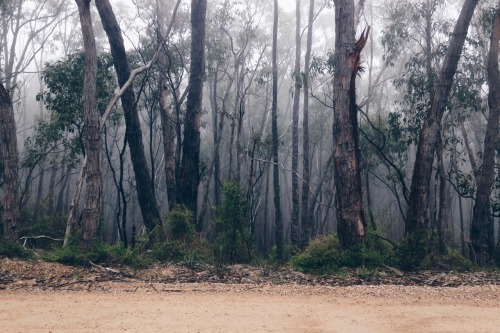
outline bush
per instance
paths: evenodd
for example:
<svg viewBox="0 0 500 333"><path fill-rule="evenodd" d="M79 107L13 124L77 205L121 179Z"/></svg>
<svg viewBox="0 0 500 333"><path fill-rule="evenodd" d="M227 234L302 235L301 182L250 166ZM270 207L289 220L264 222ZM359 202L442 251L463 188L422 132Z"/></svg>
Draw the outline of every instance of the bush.
<svg viewBox="0 0 500 333"><path fill-rule="evenodd" d="M27 247L46 250L51 248L56 243L60 243L60 241L55 241L52 239L63 239L65 234L66 222L65 218L44 216L29 224L22 226L19 231L19 237L44 236L51 237L49 238L40 238L36 239L32 238L27 240Z"/></svg>
<svg viewBox="0 0 500 333"><path fill-rule="evenodd" d="M338 238L332 234L332 235L321 237L315 240L311 241L307 248L301 253L291 258L290 263L293 268L304 273L325 274L333 273L339 270L341 261L341 247Z"/></svg>
<svg viewBox="0 0 500 333"><path fill-rule="evenodd" d="M151 259L162 262L170 261L187 263L191 266L200 261L212 261L210 246L201 235L197 235L194 224L194 218L192 212L180 206L176 206L167 216L163 227L158 227L153 236L149 238L153 243L150 250L147 255Z"/></svg>
<svg viewBox="0 0 500 333"><path fill-rule="evenodd" d="M342 268L346 267L353 268L361 267L366 268L375 268L392 263L394 255L391 247L378 237L375 232L370 231L367 236L364 244L348 249L342 249L336 235L325 236L312 241L308 247L301 253L293 257L290 262L291 266L295 269L305 273L322 274L328 274L337 272Z"/></svg>
<svg viewBox="0 0 500 333"><path fill-rule="evenodd" d="M12 241L2 240L0 242L0 256L11 258L29 259L33 257L31 251L26 250L23 246L18 243Z"/></svg>
<svg viewBox="0 0 500 333"><path fill-rule="evenodd" d="M397 261L400 268L406 271L414 271L432 266L432 263L437 252L437 241L430 231L423 229L421 229L414 233L406 236L404 240L400 244L397 250Z"/></svg>
<svg viewBox="0 0 500 333"><path fill-rule="evenodd" d="M75 266L88 266L91 262L97 264L103 264L113 266L125 265L135 268L145 268L150 262L146 259L142 258L133 251L125 248L122 244L117 244L111 245L102 243L98 243L92 248L90 252L82 253L79 247L71 243L67 246L58 248L46 255L45 258L48 261L57 262L63 264Z"/></svg>
<svg viewBox="0 0 500 333"><path fill-rule="evenodd" d="M168 234L172 239L176 240L191 241L195 237L196 233L194 225L194 220L193 213L190 211L177 206L168 214L166 221L166 230Z"/></svg>
<svg viewBox="0 0 500 333"><path fill-rule="evenodd" d="M230 183L225 183L223 190L223 199L221 204L217 209L216 217L212 223L212 230L214 238L213 248L214 254L217 260L222 263L246 263L252 260L253 244L248 222L247 211L248 213L248 204L242 190L238 184Z"/></svg>
<svg viewBox="0 0 500 333"><path fill-rule="evenodd" d="M153 259L159 261L163 262L170 261L180 261L184 256L184 250L181 242L175 240L171 240L163 243L158 244L154 245L148 255Z"/></svg>
<svg viewBox="0 0 500 333"><path fill-rule="evenodd" d="M462 271L470 271L473 267L473 263L467 258L461 255L459 250L452 248L448 248L447 254L439 258L440 263L441 262L445 269L449 270Z"/></svg>

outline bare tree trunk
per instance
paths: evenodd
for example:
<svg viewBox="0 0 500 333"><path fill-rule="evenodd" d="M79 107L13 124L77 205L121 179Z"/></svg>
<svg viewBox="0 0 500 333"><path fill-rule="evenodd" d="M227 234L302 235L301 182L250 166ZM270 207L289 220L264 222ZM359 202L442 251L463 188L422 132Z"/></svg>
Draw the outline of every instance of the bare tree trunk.
<svg viewBox="0 0 500 333"><path fill-rule="evenodd" d="M278 126L277 97L278 99L278 79L277 56L278 15L279 8L277 0L274 1L273 39L272 44L272 94L272 144L273 166L273 185L274 197L275 219L275 241L277 249L277 260L281 262L284 258L284 247L283 230L281 206L279 171L279 162L278 153L279 149Z"/></svg>
<svg viewBox="0 0 500 333"><path fill-rule="evenodd" d="M96 241L100 215L102 187L100 155L101 155L100 120L96 102L97 64L97 54L90 10L90 0L75 0L78 6L81 26L84 44L85 58L85 70L83 94L85 132L84 136L86 151L87 164L85 170L87 187L86 188L85 198L82 221L82 235L81 246L83 251L88 251Z"/></svg>
<svg viewBox="0 0 500 333"><path fill-rule="evenodd" d="M52 162L54 163L51 163L51 169L49 181L48 198L46 208L46 212L51 215L49 216L54 216L55 214L55 184L57 173L57 169L56 162Z"/></svg>
<svg viewBox="0 0 500 333"><path fill-rule="evenodd" d="M447 224L450 217L449 212L449 201L448 196L446 175L444 166L443 157L444 154L443 149L442 138L441 140L441 133L438 137L437 156L437 160L438 170L437 170L439 182L439 209L437 221L436 225L438 241L438 249L441 254L446 254L447 250L445 234L445 227Z"/></svg>
<svg viewBox="0 0 500 333"><path fill-rule="evenodd" d="M18 237L19 209L18 176L18 155L15 118L11 98L4 86L0 82L0 154L2 166L2 178L4 183L3 190L4 194L3 203L3 212L2 216L3 228L3 238L12 241L17 241Z"/></svg>
<svg viewBox="0 0 500 333"><path fill-rule="evenodd" d="M219 113L218 115L219 110L217 101L218 89L218 73L219 65L218 63L215 73L212 89L211 103L212 105L212 111L213 129L217 128ZM221 190L220 183L221 183L220 176L220 160L219 149L216 150L214 156L214 193L215 205L218 206L220 202L220 188ZM214 146L219 140L219 136L222 136L222 132L214 130L213 134L213 138ZM221 117L225 117L225 115L221 113Z"/></svg>
<svg viewBox="0 0 500 333"><path fill-rule="evenodd" d="M184 136L180 177L179 192L178 202L183 204L196 215L197 209L198 187L200 179L199 168L200 140L200 120L202 108L203 82L205 67L205 24L207 5L207 0L191 0L191 26L192 30L191 51L191 60L189 82L189 91L187 100L184 130ZM198 232L201 226L197 225Z"/></svg>
<svg viewBox="0 0 500 333"><path fill-rule="evenodd" d="M489 93L488 98L489 110L489 114L486 132L484 141L483 158L483 162L476 180L477 185L476 198L473 210L473 217L471 227L471 239L473 252L470 256L480 265L487 265L494 253L494 221L491 215L490 198L491 189L494 183L495 177L495 159L496 143L499 137L500 103L500 83L499 56L500 24L500 0L497 5L494 24L490 40L490 49L488 57L488 77Z"/></svg>
<svg viewBox="0 0 500 333"><path fill-rule="evenodd" d="M405 229L407 235L428 228L428 207L429 209L428 197L432 172L432 167L437 140L446 103L450 93L454 75L455 74L469 26L478 0L466 0L463 5L459 18L457 22L448 47L438 81L435 87L431 100L431 106L420 132L416 158L410 191L409 205Z"/></svg>
<svg viewBox="0 0 500 333"><path fill-rule="evenodd" d="M168 203L170 210L176 201L176 171L175 140L176 139L175 124L173 120L174 115L169 113L168 104L168 99L169 93L168 89L169 83L167 75L168 65L166 43L168 37L164 28L166 22L164 10L160 4L159 0L156 3L158 26L158 41L161 48L158 59L160 70L159 88L160 92L160 111L163 145L165 177ZM174 12L175 13L178 6L177 2Z"/></svg>
<svg viewBox="0 0 500 333"><path fill-rule="evenodd" d="M301 247L305 248L309 242L311 231L311 227L313 216L309 209L310 174L310 168L309 159L311 158L310 154L309 131L309 98L310 76L310 68L312 48L312 38L314 18L314 0L310 0L309 8L308 25L304 71L303 94L304 92L303 111L303 147L302 194L301 196L302 202L301 221L302 235Z"/></svg>
<svg viewBox="0 0 500 333"><path fill-rule="evenodd" d="M135 176L135 182L138 200L141 210L144 223L149 232L153 230L156 224L160 222L160 215L155 198L153 185L145 155L142 134L133 85L132 83L123 94L121 100L125 118L127 142L130 150L130 156ZM108 38L113 59L114 66L117 73L120 89L126 83L130 76L130 67L128 61L120 28L112 9L109 0L96 0L96 4L103 26Z"/></svg>
<svg viewBox="0 0 500 333"><path fill-rule="evenodd" d="M359 140L356 95L356 78L360 61L360 54L368 38L369 29L361 35L359 41L355 41L354 15L355 11L353 0L335 0L335 25L336 31L335 54L335 66L333 88L334 118L333 133L335 174L338 233L339 239L343 247L349 247L361 243L365 237L365 229L366 225L363 207Z"/></svg>
<svg viewBox="0 0 500 333"><path fill-rule="evenodd" d="M292 132L292 202L291 225L291 241L293 246L299 246L301 241L300 232L299 215L300 209L298 173L299 151L299 131L298 127L299 119L299 114L300 94L302 83L300 70L301 58L301 35L300 0L296 0L296 21L295 42L296 40L295 51L294 84L293 109Z"/></svg>

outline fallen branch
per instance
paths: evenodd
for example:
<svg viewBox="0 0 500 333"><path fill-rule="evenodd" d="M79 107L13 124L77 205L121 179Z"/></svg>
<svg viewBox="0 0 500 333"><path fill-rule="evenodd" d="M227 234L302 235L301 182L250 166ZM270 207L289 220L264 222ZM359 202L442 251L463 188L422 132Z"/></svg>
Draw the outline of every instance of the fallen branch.
<svg viewBox="0 0 500 333"><path fill-rule="evenodd" d="M62 241L65 239L53 238L49 236L42 235L38 236L24 236L19 239L22 240L24 239L23 246L24 248L26 244L26 243L28 239L40 239L44 238L49 239L55 241Z"/></svg>

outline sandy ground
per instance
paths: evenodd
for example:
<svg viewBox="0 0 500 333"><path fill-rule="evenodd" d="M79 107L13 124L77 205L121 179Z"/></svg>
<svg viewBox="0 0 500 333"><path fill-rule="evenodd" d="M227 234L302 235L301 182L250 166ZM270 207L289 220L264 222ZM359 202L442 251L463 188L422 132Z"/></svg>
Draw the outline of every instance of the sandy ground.
<svg viewBox="0 0 500 333"><path fill-rule="evenodd" d="M11 291L0 292L0 333L58 332L248 332L457 332L500 332L500 286L490 286L447 288L388 286L316 287L300 285L279 285L164 284L137 286L131 289L123 285L109 285L106 291L96 290L74 292L60 291L53 292Z"/></svg>

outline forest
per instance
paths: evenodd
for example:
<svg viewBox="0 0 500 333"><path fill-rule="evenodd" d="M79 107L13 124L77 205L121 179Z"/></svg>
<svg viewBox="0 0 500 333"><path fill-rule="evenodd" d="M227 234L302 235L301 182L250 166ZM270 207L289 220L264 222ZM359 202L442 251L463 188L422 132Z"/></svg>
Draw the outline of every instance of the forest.
<svg viewBox="0 0 500 333"><path fill-rule="evenodd" d="M156 261L201 262L224 264L270 262L290 265L301 272L331 273L342 267L397 267L402 270L479 268L500 266L500 72L499 67L500 1L496 0L141 0L0 0L0 194L1 200L0 255L42 256L45 260L81 264L110 260L130 265Z"/></svg>

